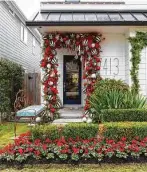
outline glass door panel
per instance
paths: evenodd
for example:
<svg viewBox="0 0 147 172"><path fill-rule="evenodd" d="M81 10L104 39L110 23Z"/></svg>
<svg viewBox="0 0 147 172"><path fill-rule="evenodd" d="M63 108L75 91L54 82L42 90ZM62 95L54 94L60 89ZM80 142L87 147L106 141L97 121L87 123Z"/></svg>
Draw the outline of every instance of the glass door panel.
<svg viewBox="0 0 147 172"><path fill-rule="evenodd" d="M80 58L76 59L75 60L74 56L64 56L64 84L63 82L64 90L64 104L81 104L81 65Z"/></svg>

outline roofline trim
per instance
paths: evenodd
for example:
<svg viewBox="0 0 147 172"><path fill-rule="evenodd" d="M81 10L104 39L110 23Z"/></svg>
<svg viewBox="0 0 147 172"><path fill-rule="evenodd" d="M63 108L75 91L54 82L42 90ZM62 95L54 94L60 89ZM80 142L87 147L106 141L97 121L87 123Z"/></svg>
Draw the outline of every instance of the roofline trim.
<svg viewBox="0 0 147 172"><path fill-rule="evenodd" d="M37 22L27 21L26 24L28 26L42 27L47 26L147 26L147 21L98 21L90 22L88 21L89 22L75 21L77 22L70 21L66 22L62 21L63 22L58 22L38 21Z"/></svg>
<svg viewBox="0 0 147 172"><path fill-rule="evenodd" d="M138 13L147 13L147 10L142 10L138 9L140 10L135 9L137 10L129 9L131 10L125 9L127 10L121 9L111 9L113 10L109 9L105 9L104 11L104 9L100 10L102 9L96 10L68 10L70 9L64 10L45 10L41 9L40 13L46 13L50 12L55 13L53 12L58 13L56 12L63 13L61 12L65 13L63 12L68 13L75 13L73 12L77 13L77 12L81 13L85 12L83 13L94 13L92 12L97 13L110 13L108 12L113 13L117 12L118 14L118 12L123 13L129 12L130 14L130 12L133 13L137 12Z"/></svg>

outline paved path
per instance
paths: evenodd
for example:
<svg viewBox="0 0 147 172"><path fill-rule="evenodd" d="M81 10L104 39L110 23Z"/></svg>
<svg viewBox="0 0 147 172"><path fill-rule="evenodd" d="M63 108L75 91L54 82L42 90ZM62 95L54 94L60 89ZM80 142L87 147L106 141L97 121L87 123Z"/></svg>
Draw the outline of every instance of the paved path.
<svg viewBox="0 0 147 172"><path fill-rule="evenodd" d="M64 108L59 111L60 113L60 119L57 119L53 121L53 124L64 124L76 122L82 122L83 109L81 108Z"/></svg>

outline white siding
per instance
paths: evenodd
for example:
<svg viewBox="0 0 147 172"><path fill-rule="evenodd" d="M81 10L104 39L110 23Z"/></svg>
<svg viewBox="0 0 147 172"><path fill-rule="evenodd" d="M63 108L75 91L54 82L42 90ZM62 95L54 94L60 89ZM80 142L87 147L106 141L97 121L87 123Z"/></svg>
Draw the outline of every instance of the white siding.
<svg viewBox="0 0 147 172"><path fill-rule="evenodd" d="M102 61L101 68L100 72L102 77L105 78L113 78L118 79L125 80L125 36L122 34L104 34L105 39L102 44L102 51L101 55Z"/></svg>
<svg viewBox="0 0 147 172"><path fill-rule="evenodd" d="M140 91L143 95L147 95L147 60L146 62L147 56L147 48L144 48L141 53L141 62L139 66L139 77Z"/></svg>
<svg viewBox="0 0 147 172"><path fill-rule="evenodd" d="M32 46L33 36L31 32L27 29L28 31L27 40L27 44L21 41L21 22L16 15L14 17L9 11L9 9L5 2L2 2L1 0L0 5L0 57L6 58L13 61L18 63L22 65L23 67L27 69L27 72L32 72L37 71L35 72L40 72L40 69L39 64L41 53L40 48L40 44L37 40L35 54L35 56L32 51Z"/></svg>

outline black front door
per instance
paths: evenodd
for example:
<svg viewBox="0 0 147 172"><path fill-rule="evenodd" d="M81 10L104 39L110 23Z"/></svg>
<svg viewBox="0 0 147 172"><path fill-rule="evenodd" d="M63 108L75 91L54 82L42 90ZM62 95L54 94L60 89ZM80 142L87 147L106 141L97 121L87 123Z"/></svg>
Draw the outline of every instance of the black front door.
<svg viewBox="0 0 147 172"><path fill-rule="evenodd" d="M64 56L64 68L63 73L64 77L63 82L63 86L64 104L81 104L81 64L80 57L77 59L76 60L74 56Z"/></svg>

